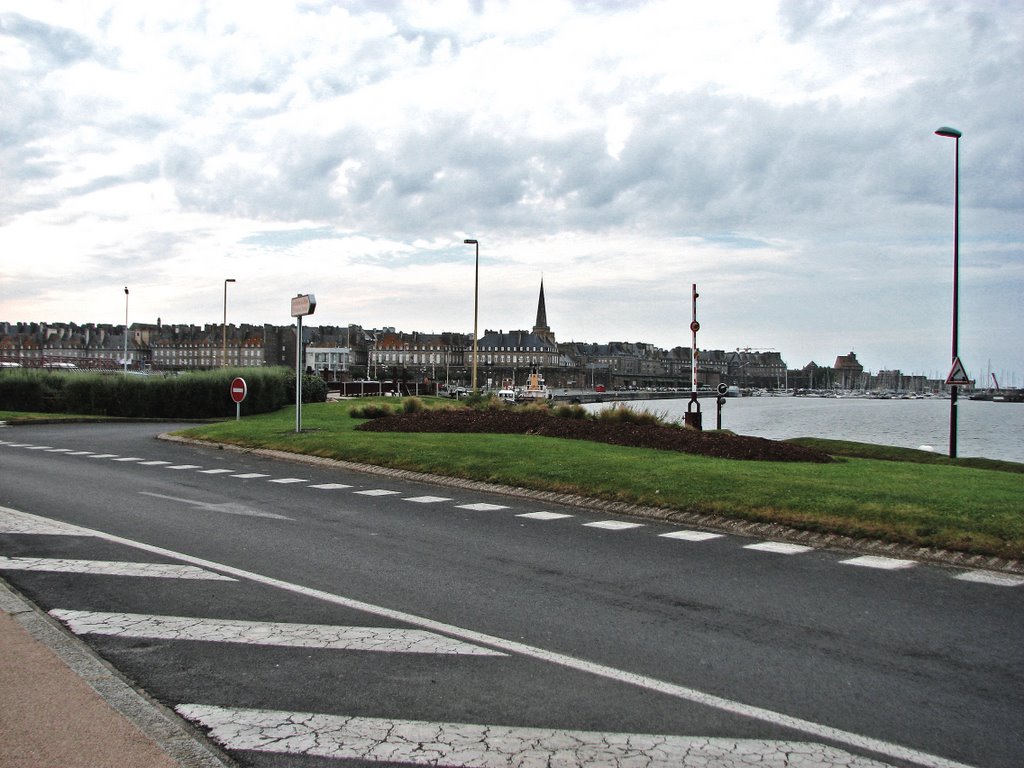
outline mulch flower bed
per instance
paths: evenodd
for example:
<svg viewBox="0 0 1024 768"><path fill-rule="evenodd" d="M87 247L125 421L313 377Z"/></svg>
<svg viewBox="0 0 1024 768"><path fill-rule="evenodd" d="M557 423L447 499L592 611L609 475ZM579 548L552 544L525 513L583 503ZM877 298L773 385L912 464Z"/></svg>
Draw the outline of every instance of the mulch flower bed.
<svg viewBox="0 0 1024 768"><path fill-rule="evenodd" d="M698 431L674 426L633 424L624 422L559 417L541 411L511 408L487 409L460 408L427 410L372 419L358 426L358 430L382 432L484 433L520 434L584 440L624 446L676 451L721 458L749 460L827 463L833 460L829 455L821 451L789 443L712 431Z"/></svg>

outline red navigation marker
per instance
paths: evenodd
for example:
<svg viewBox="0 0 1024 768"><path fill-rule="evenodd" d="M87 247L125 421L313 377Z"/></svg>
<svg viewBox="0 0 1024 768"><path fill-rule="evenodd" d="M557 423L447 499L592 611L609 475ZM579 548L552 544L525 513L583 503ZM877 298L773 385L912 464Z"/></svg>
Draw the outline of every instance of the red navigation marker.
<svg viewBox="0 0 1024 768"><path fill-rule="evenodd" d="M237 377L232 380L230 387L230 392L232 400L237 404L239 404L245 399L247 392L247 385L244 379L240 377Z"/></svg>

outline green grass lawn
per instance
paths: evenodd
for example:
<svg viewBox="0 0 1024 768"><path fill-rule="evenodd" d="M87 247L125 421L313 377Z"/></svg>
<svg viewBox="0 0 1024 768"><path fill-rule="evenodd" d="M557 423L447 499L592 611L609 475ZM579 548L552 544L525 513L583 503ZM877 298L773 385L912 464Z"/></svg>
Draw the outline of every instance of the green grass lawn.
<svg viewBox="0 0 1024 768"><path fill-rule="evenodd" d="M591 442L521 435L368 433L354 430L359 421L348 416L352 401L303 406L303 433L294 433L294 410L201 426L180 433L191 437L252 447L260 447L537 489L550 490L738 519L780 523L804 529L1014 558L1024 558L1024 466L1005 462L954 461L916 451L815 440L814 445L841 457L833 464L776 463L715 459L673 452L610 446Z"/></svg>

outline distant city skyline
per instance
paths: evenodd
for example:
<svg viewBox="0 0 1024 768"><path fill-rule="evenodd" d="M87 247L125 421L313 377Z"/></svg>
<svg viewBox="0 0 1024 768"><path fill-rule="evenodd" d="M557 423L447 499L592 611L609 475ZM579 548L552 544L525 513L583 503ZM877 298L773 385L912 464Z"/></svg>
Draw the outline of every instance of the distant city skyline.
<svg viewBox="0 0 1024 768"><path fill-rule="evenodd" d="M1021 98L1024 4L999 0L966 3L748 0L720 4L667 0L601 4L553 0L368 3L309 0L252 5L8 0L0 14L0 97L4 102L0 170L0 315L10 320L124 322L126 284L130 321L221 322L226 288L228 322L289 323L289 299L297 293L317 294L315 323L469 333L473 329L474 251L463 240L479 240L479 328L531 327L537 287L544 278L550 325L562 340L638 340L665 348L689 345L690 286L698 285L699 346L710 349L773 348L794 365L827 364L852 350L870 371L896 368L944 378L951 368L953 141L933 134L942 125L960 129L960 356L970 376L981 381L990 369L1021 384L1024 362L1024 104Z"/></svg>

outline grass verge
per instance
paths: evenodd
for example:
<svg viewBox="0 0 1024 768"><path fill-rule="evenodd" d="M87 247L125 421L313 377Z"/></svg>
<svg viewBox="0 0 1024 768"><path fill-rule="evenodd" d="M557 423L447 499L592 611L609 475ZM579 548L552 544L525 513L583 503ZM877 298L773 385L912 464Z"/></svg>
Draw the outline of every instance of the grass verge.
<svg viewBox="0 0 1024 768"><path fill-rule="evenodd" d="M350 402L304 405L302 434L294 433L294 409L192 428L179 433L190 437L251 447L259 447L530 488L556 491L737 519L778 523L808 530L1017 559L1024 558L1024 479L1018 471L998 471L955 463L924 463L900 458L901 449L886 449L882 455L863 457L877 447L855 448L860 444L814 442L843 459L826 465L725 460L665 451L621 447L529 435L367 433L353 430L359 421L349 416Z"/></svg>

